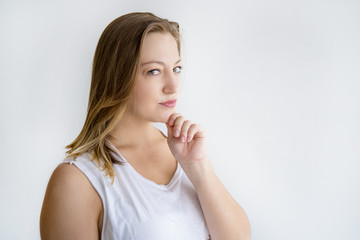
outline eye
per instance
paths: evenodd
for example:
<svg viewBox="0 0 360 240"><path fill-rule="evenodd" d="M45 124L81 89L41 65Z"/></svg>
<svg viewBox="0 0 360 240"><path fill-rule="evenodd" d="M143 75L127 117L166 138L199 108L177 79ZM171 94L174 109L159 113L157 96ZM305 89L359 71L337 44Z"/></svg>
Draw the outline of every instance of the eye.
<svg viewBox="0 0 360 240"><path fill-rule="evenodd" d="M147 74L153 76L159 75L160 71L158 70L160 69L153 69L149 71L148 70ZM182 68L182 66L178 66L174 68L174 72L179 73L181 72ZM158 72L159 72L159 73L155 73Z"/></svg>
<svg viewBox="0 0 360 240"><path fill-rule="evenodd" d="M179 70L175 72L180 73L182 69L182 66L178 66L173 69L177 69Z"/></svg>
<svg viewBox="0 0 360 240"><path fill-rule="evenodd" d="M147 72L149 75L158 75L153 73L157 71L159 72L159 70L157 69L153 69Z"/></svg>

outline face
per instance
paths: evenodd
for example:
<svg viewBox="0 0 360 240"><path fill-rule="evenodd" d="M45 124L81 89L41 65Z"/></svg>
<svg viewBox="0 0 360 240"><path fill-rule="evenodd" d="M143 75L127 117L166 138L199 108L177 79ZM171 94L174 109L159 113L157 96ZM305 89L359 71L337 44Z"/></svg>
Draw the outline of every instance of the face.
<svg viewBox="0 0 360 240"><path fill-rule="evenodd" d="M173 112L175 112L175 107L167 107L159 104L170 100L178 99L180 80L181 64L176 42L170 33L149 33L144 39L139 61L140 63L138 74L137 84L135 88L135 92L134 101L131 107L131 111L133 115L151 122L161 122L165 123Z"/></svg>

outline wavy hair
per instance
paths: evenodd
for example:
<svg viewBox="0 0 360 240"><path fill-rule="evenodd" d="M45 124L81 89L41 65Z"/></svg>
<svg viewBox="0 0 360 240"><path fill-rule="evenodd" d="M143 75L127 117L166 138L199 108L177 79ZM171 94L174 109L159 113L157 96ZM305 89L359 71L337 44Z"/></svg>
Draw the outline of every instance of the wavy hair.
<svg viewBox="0 0 360 240"><path fill-rule="evenodd" d="M92 161L96 161L101 171L107 170L106 175L111 178L111 184L113 184L115 175L114 173L113 164L117 164L121 165L124 163L114 157L115 152L109 144L107 139L110 133L124 116L128 111L133 99L136 82L139 66L139 58L143 41L146 35L153 32L169 33L176 39L179 56L181 51L181 37L178 23L161 18L149 12L133 12L121 16L112 21L105 29L101 35L96 48L93 60L91 82L86 119L81 132L73 142L66 146L66 155L75 159L83 153L92 153Z"/></svg>

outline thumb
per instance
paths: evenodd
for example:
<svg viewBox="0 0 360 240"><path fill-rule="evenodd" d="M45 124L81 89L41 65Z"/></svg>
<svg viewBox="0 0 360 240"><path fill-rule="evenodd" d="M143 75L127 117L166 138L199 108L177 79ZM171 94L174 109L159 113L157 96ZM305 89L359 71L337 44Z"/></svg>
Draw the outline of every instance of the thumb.
<svg viewBox="0 0 360 240"><path fill-rule="evenodd" d="M166 124L167 130L167 134L168 138L172 139L173 137L173 127L171 126L167 123Z"/></svg>

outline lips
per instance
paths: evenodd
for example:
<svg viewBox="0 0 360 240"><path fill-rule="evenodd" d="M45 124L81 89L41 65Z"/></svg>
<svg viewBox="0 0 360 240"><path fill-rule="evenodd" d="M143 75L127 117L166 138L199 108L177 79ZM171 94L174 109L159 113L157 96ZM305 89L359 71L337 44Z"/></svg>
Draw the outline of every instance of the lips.
<svg viewBox="0 0 360 240"><path fill-rule="evenodd" d="M171 100L170 100L166 102L160 103L163 104L172 104L176 103L177 100L175 99Z"/></svg>
<svg viewBox="0 0 360 240"><path fill-rule="evenodd" d="M161 105L171 108L176 106L176 101L177 101L175 98L174 100L170 100L166 102L160 103Z"/></svg>

